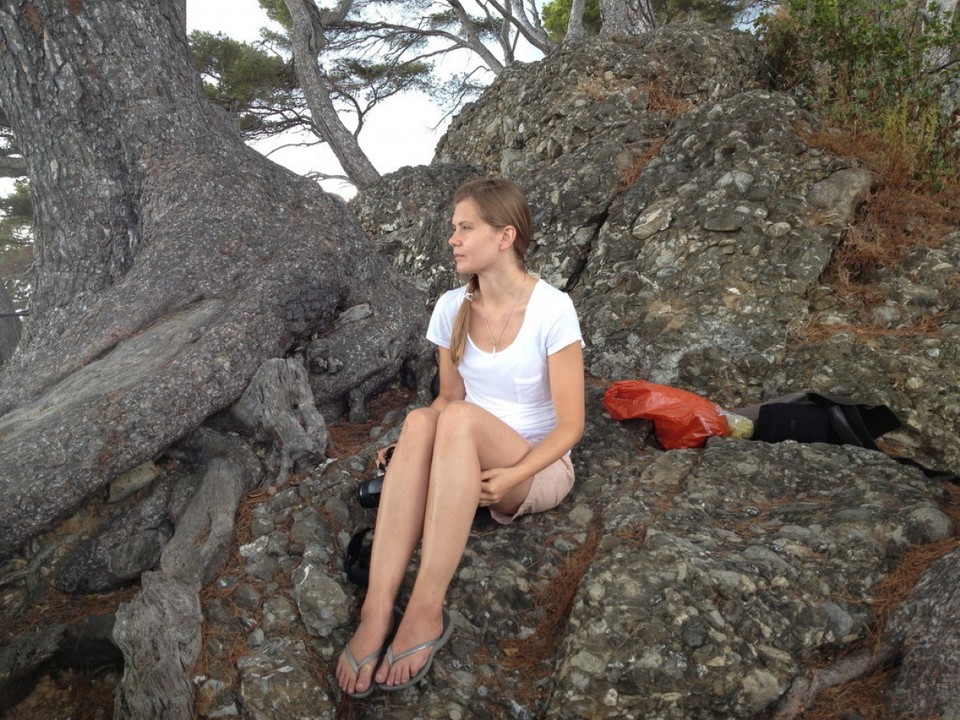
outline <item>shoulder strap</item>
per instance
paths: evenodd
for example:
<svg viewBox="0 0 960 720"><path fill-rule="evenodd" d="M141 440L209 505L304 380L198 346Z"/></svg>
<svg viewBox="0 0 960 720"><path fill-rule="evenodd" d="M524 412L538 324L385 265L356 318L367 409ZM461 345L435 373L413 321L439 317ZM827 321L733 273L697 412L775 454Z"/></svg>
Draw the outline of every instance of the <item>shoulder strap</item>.
<svg viewBox="0 0 960 720"><path fill-rule="evenodd" d="M844 406L829 404L826 408L831 425L843 444L855 445L873 450L878 449L870 433L865 426L855 406Z"/></svg>
<svg viewBox="0 0 960 720"><path fill-rule="evenodd" d="M902 423L895 413L887 405L868 405L847 397L814 392L809 392L808 397L814 402L824 407L840 407L857 435L870 443L863 446L872 448L872 441L888 432L901 428Z"/></svg>
<svg viewBox="0 0 960 720"><path fill-rule="evenodd" d="M371 544L364 542L367 534L373 529L369 527L365 527L355 532L349 541L344 562L344 569L350 582L363 587L367 586L369 578L369 566L371 550Z"/></svg>

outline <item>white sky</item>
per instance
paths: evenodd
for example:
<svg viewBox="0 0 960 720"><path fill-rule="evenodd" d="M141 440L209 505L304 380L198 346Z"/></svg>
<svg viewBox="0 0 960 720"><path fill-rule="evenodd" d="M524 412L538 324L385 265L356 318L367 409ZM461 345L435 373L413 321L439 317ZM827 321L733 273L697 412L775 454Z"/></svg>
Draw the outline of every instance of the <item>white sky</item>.
<svg viewBox="0 0 960 720"><path fill-rule="evenodd" d="M379 172L386 174L404 166L428 164L432 159L435 146L446 126L446 121L435 131L434 126L441 122L441 113L427 97L409 94L385 102L370 112L359 138L360 144ZM256 0L187 0L187 31L200 30L213 33L221 32L238 40L252 42L260 39L260 28L271 24ZM293 147L276 150L268 155L271 159L299 173L314 171L339 172L337 163L328 149ZM346 195L351 192L345 184L337 181L326 181L321 184L326 190ZM281 142L255 144L257 149L266 154Z"/></svg>

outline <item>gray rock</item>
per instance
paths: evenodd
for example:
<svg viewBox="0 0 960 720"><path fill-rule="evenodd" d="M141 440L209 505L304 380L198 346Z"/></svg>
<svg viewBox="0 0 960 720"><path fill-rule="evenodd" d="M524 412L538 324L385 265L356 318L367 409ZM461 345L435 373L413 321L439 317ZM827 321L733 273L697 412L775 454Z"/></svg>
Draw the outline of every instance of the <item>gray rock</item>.
<svg viewBox="0 0 960 720"><path fill-rule="evenodd" d="M352 615L349 600L339 579L334 579L323 569L306 560L293 575L293 595L303 624L310 633L322 637L327 637Z"/></svg>
<svg viewBox="0 0 960 720"><path fill-rule="evenodd" d="M288 639L276 639L268 641L258 648L257 652L241 658L236 662L241 675L240 696L243 706L243 717L252 720L332 720L336 715L335 707L322 685L318 684L312 669L313 664L302 642Z"/></svg>

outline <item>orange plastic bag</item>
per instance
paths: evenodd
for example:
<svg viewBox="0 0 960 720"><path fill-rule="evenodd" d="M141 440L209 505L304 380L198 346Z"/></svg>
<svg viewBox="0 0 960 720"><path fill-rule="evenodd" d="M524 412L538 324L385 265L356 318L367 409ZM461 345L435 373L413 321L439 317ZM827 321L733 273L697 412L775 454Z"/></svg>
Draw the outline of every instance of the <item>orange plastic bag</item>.
<svg viewBox="0 0 960 720"><path fill-rule="evenodd" d="M603 400L607 412L616 420L645 419L653 421L655 437L667 449L702 447L710 436L728 437L731 432L727 421L717 405L693 393L671 387L643 381L617 381L605 392Z"/></svg>

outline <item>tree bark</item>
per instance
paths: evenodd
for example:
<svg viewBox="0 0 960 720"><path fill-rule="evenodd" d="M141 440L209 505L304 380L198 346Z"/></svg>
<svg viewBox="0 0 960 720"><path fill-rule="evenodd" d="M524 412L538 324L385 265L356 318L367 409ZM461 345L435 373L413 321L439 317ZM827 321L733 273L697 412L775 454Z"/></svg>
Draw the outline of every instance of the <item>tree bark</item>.
<svg viewBox="0 0 960 720"><path fill-rule="evenodd" d="M586 35L583 23L583 15L585 7L585 0L573 0L571 6L570 15L563 41L566 45L572 45L580 43L585 39Z"/></svg>
<svg viewBox="0 0 960 720"><path fill-rule="evenodd" d="M226 115L208 101L189 58L182 1L144 0L70 2L1 0L0 11L0 100L26 158L35 205L37 270L31 320L15 356L0 369L0 558L59 520L120 473L147 460L237 399L260 364L308 337L344 333L332 325L344 309L367 302L399 346L391 357L355 351L385 376L395 375L409 356L420 351L423 296L396 276L366 237L345 204L246 147ZM368 339L350 336L342 342L363 348Z"/></svg>
<svg viewBox="0 0 960 720"><path fill-rule="evenodd" d="M165 577L162 573L146 573L143 578L143 588L138 596L118 610L114 638L126 660L124 674L115 698L114 717L120 719L156 718L160 720L192 720L195 716L193 712L193 689L189 674L201 651L203 615L197 593L200 586L184 581Z"/></svg>
<svg viewBox="0 0 960 720"><path fill-rule="evenodd" d="M488 0L490 5L506 20L511 24L516 27L522 36L535 47L546 54L552 51L556 46L540 23L535 7L533 14L533 21L528 15L523 0L509 0L505 3L494 0Z"/></svg>
<svg viewBox="0 0 960 720"><path fill-rule="evenodd" d="M191 720L194 716L190 672L200 653L203 617L198 596L199 589L213 580L221 571L234 538L234 517L241 498L260 480L260 466L252 452L236 438L203 430L191 436L184 444L209 460L200 486L179 521L173 538L163 551L158 572L144 573L141 591L136 598L118 609L113 635L125 658L124 674L117 692L115 707L115 718L154 718Z"/></svg>
<svg viewBox="0 0 960 720"><path fill-rule="evenodd" d="M656 28L656 20L650 0L600 0L602 22L600 34L604 36L625 35L637 35L652 31Z"/></svg>
<svg viewBox="0 0 960 720"><path fill-rule="evenodd" d="M278 487L285 484L291 471L302 461L310 459L319 462L327 448L329 435L322 416L315 407L306 369L299 358L268 360L256 373L241 397L230 409L230 414L238 420L260 441L272 441L272 449L266 465L276 473L272 483Z"/></svg>
<svg viewBox="0 0 960 720"><path fill-rule="evenodd" d="M284 0L292 20L291 36L296 74L305 96L314 124L318 127L320 135L334 153L351 182L359 189L367 188L377 183L381 176L360 147L356 137L342 122L330 96L326 80L318 63L318 55L325 43L323 36L324 29L312 0Z"/></svg>
<svg viewBox="0 0 960 720"><path fill-rule="evenodd" d="M456 0L448 0L448 4L452 7L458 18L464 38L464 45L478 55L495 76L503 72L504 66L486 46L481 39L473 22L460 1ZM504 53L509 57L510 49L507 45ZM501 34L501 47L504 47Z"/></svg>

